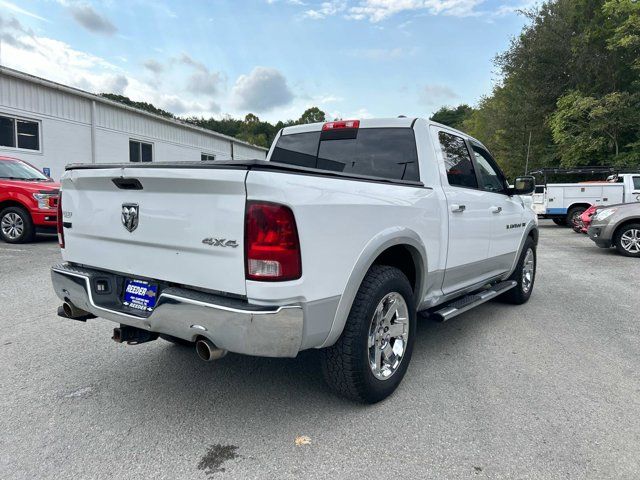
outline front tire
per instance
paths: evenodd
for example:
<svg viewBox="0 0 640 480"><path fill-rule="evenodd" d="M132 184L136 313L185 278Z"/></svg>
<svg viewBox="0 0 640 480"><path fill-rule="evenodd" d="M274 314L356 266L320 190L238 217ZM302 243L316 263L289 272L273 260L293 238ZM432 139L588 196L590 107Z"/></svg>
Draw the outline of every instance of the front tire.
<svg viewBox="0 0 640 480"><path fill-rule="evenodd" d="M412 355L416 326L416 311L412 288L406 276L398 269L390 266L374 265L366 275L357 293L342 334L335 344L321 351L321 361L323 374L327 383L334 391L347 398L365 403L375 403L384 399L393 393L403 379Z"/></svg>
<svg viewBox="0 0 640 480"><path fill-rule="evenodd" d="M629 257L640 258L640 224L636 223L625 225L623 227L619 228L614 237L614 244L618 252L623 255Z"/></svg>
<svg viewBox="0 0 640 480"><path fill-rule="evenodd" d="M566 226L566 219L562 218L553 218L552 221L558 226Z"/></svg>
<svg viewBox="0 0 640 480"><path fill-rule="evenodd" d="M521 253L516 268L508 280L512 280L517 282L516 286L503 294L498 298L508 303L519 305L526 303L530 297L534 287L537 262L536 247L532 238L528 236Z"/></svg>
<svg viewBox="0 0 640 480"><path fill-rule="evenodd" d="M28 211L21 207L15 206L4 208L0 213L0 236L5 242L14 244L31 242L35 237L35 230L33 222Z"/></svg>

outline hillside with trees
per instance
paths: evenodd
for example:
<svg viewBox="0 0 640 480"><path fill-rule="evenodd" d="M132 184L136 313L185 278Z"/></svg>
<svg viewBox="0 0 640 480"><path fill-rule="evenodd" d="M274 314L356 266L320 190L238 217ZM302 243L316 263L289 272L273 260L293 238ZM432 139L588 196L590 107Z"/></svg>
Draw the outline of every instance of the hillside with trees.
<svg viewBox="0 0 640 480"><path fill-rule="evenodd" d="M482 98L474 109L464 105L442 108L433 115L434 120L457 127L482 140L492 151L510 176L524 173L527 153L529 149L529 167L603 165L628 166L640 164L640 2L632 0L556 0L545 3L539 8L525 12L529 22L512 42L509 49L495 58L500 77L491 94Z"/></svg>
<svg viewBox="0 0 640 480"><path fill-rule="evenodd" d="M325 113L317 107L311 107L304 111L299 119L295 120L279 121L275 124L260 120L254 113L247 114L243 120L227 116L219 120L214 118L194 117L180 118L171 113L156 107L151 103L135 101L125 96L107 93L102 93L101 96L110 100L118 102L131 107L140 109L151 113L169 118L178 119L194 125L243 140L259 146L269 147L278 131L283 127L287 126L325 121Z"/></svg>

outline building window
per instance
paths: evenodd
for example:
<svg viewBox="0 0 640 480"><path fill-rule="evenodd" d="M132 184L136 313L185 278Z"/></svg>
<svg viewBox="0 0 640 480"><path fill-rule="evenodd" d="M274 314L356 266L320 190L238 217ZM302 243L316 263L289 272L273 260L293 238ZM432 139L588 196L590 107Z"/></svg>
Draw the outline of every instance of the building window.
<svg viewBox="0 0 640 480"><path fill-rule="evenodd" d="M211 161L215 160L215 155L213 154L202 153L201 156L201 161Z"/></svg>
<svg viewBox="0 0 640 480"><path fill-rule="evenodd" d="M134 140L130 140L129 144L130 156L130 162L151 162L153 159L153 145L149 143L146 143Z"/></svg>
<svg viewBox="0 0 640 480"><path fill-rule="evenodd" d="M40 151L40 122L5 116L0 116L0 146L27 150Z"/></svg>

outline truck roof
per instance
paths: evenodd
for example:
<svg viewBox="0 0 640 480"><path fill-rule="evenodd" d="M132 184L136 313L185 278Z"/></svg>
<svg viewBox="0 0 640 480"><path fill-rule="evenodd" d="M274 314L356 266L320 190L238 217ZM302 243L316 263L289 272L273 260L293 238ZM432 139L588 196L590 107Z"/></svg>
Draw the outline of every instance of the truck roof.
<svg viewBox="0 0 640 480"><path fill-rule="evenodd" d="M360 128L410 128L418 118L416 117L393 117L389 118L373 118L359 119L360 124ZM320 131L326 122L313 123L283 127L281 135L285 135L310 132ZM425 119L429 125L437 126L460 134L473 139L480 145L486 148L480 141L466 133L449 126L435 122L429 119Z"/></svg>

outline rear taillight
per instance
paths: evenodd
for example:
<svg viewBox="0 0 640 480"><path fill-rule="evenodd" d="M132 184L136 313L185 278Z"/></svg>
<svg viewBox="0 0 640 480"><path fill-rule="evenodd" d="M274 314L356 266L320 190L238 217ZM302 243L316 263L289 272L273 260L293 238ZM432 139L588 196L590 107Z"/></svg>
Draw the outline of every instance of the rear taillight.
<svg viewBox="0 0 640 480"><path fill-rule="evenodd" d="M301 277L301 260L299 240L294 215L290 208L279 204L253 201L249 201L246 208L245 223L245 258L246 278L250 280L267 281L278 281L293 280Z"/></svg>
<svg viewBox="0 0 640 480"><path fill-rule="evenodd" d="M341 129L358 129L360 124L359 120L343 120L339 121L328 122L323 125L322 130L325 131Z"/></svg>
<svg viewBox="0 0 640 480"><path fill-rule="evenodd" d="M57 203L57 231L60 248L65 248L64 232L63 227L63 223L62 200L62 191L60 191Z"/></svg>

